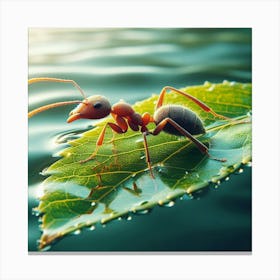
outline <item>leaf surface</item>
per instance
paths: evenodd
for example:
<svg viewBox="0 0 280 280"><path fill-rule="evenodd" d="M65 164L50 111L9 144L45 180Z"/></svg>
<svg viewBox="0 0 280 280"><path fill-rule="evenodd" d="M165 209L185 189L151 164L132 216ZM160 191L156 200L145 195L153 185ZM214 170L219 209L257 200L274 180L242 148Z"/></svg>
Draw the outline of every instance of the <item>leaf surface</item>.
<svg viewBox="0 0 280 280"><path fill-rule="evenodd" d="M166 94L165 104L178 104L186 106L197 113L203 121L206 128L206 134L196 137L201 141L208 145L210 154L218 158L227 158L226 162L218 162L203 155L189 140L182 137L161 133L157 136L148 135L148 142L155 179L151 179L146 163L142 136L140 132L129 131L122 135L117 135L111 143L112 134L111 129L106 129L105 142L94 159L81 165L79 161L86 158L92 153L101 130L108 119L103 120L93 129L83 134L81 138L70 142L70 146L61 153L62 158L50 166L46 173L49 177L44 181L44 194L40 199L38 210L42 217L42 234L39 247L41 249L58 239L71 232L78 231L85 227L92 227L98 223L105 223L116 218L126 216L132 213L145 213L156 205L162 205L173 206L175 198L191 199L194 192L208 186L211 182L217 184L223 179L251 160L251 124L250 120L251 104L251 85L225 81L221 84L211 84L207 82L203 85L184 88L187 92L203 101L218 113L235 119L234 123L220 120L203 111L196 105L185 98L174 93ZM141 114L147 112L153 114L158 95L154 95L150 98L137 103L132 107ZM153 129L155 125L151 124L148 128Z"/></svg>

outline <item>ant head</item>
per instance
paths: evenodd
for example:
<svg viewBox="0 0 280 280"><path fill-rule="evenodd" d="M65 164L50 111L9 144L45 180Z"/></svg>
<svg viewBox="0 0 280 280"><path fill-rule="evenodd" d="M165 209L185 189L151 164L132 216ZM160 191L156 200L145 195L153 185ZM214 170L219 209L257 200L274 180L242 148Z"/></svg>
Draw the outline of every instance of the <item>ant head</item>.
<svg viewBox="0 0 280 280"><path fill-rule="evenodd" d="M106 97L100 96L95 96L97 95L84 99L76 108L70 112L69 117L67 120L68 124L69 123L76 120L81 118L88 119L100 119L105 117L109 115L111 111L111 106L109 102Z"/></svg>

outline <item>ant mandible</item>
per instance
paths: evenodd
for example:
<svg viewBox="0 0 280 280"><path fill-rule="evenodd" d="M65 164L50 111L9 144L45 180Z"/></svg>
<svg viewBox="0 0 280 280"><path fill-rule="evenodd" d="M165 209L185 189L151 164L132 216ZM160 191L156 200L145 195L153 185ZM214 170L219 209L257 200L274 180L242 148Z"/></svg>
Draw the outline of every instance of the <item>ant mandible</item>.
<svg viewBox="0 0 280 280"><path fill-rule="evenodd" d="M130 104L120 101L111 106L107 98L103 96L97 95L91 96L87 98L78 84L73 80L43 77L29 79L28 84L39 82L51 82L70 83L79 90L84 99L82 102L78 100L61 102L54 103L40 107L28 113L29 118L36 114L51 108L73 104L79 104L75 109L71 111L67 120L68 124L78 119L101 119L106 117L111 114L116 123L111 122L107 122L104 126L97 140L94 152L87 158L79 162L84 163L94 158L103 143L106 129L108 126L115 132L119 134L126 133L129 127L134 131L141 131L143 136L146 160L152 178L154 178L147 140L147 134L157 135L162 131L175 135L183 135L193 142L202 153L215 160L225 162L227 159L220 159L212 157L209 153L209 148L193 136L195 135L204 134L205 129L201 120L194 112L183 106L177 105L163 105L164 97L169 89L189 99L195 103L206 112L210 113L214 116L227 120L231 119L217 113L204 103L191 95L187 93L170 86L165 86L161 91L155 109L153 117L147 112L141 115L135 111ZM154 123L156 126L153 131L149 131L147 127L148 123Z"/></svg>

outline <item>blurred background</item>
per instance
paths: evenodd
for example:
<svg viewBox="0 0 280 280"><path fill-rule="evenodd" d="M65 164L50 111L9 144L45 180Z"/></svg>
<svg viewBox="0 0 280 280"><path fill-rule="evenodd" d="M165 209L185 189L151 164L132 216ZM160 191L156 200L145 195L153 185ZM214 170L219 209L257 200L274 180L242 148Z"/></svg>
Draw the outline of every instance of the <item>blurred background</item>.
<svg viewBox="0 0 280 280"><path fill-rule="evenodd" d="M217 83L225 80L250 83L252 76L252 36L251 29L242 28L234 29L215 28L169 29L164 28L156 29L123 28L101 29L66 29L30 28L29 33L29 78L38 77L51 77L75 80L88 96L96 94L104 95L113 103L122 99L131 104L144 99L155 93L159 93L164 86L169 85L177 88L202 84L206 81ZM94 232L84 231L78 236L70 235L52 246L49 251L251 251L251 167L244 167L240 173L233 175L217 189L210 187L206 189L190 201L177 201L172 208L157 207L147 215L133 217L131 221L113 221L105 227L97 227ZM40 191L40 185L44 179L43 170L56 160L59 152L67 146L67 141L77 137L77 133L90 129L96 121L88 120L67 124L66 120L71 106L45 112L29 120L29 210L29 235L28 243L29 251L37 251L37 241L40 236L38 217L32 214L32 208L38 205L36 197ZM29 86L29 110L54 102L81 99L79 92L69 84L51 83L39 83Z"/></svg>

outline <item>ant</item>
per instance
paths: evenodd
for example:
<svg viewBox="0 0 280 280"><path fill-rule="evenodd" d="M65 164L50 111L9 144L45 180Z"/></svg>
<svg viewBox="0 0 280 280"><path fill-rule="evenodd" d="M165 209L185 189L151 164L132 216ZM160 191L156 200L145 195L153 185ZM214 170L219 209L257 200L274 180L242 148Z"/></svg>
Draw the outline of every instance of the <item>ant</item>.
<svg viewBox="0 0 280 280"><path fill-rule="evenodd" d="M209 153L209 148L193 136L206 133L201 119L194 112L183 106L177 105L163 105L164 98L168 90L170 90L187 98L197 104L200 108L216 117L227 120L232 120L222 115L218 114L203 102L191 95L187 93L170 86L166 86L162 89L156 104L154 115L152 116L147 112L141 115L135 111L130 105L121 100L112 106L106 97L98 95L91 96L87 98L78 84L73 80L43 77L35 78L29 79L28 84L39 82L49 82L70 83L79 90L84 99L82 102L78 100L61 102L54 103L40 107L28 113L29 118L36 114L51 108L73 104L79 104L75 109L70 112L67 122L70 123L79 119L101 119L106 117L111 114L116 122L107 122L104 126L97 140L94 152L87 158L79 162L84 163L94 158L103 143L106 129L108 126L115 132L119 134L126 133L129 128L135 131L141 131L144 141L146 160L151 177L155 178L153 174L151 160L148 147L147 136L149 134L156 136L162 131L171 134L184 136L194 143L201 152L210 158L224 163L227 159L220 159L212 157ZM153 131L149 131L147 127L148 123L154 123L156 126Z"/></svg>

